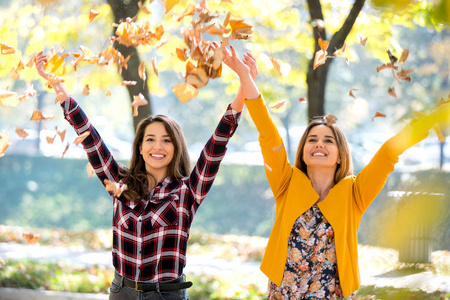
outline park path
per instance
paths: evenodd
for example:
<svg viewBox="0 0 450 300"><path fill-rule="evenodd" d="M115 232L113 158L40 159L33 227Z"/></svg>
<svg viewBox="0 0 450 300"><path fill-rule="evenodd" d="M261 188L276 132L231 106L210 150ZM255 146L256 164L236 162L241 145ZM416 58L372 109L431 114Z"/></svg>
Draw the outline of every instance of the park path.
<svg viewBox="0 0 450 300"><path fill-rule="evenodd" d="M56 262L87 266L96 265L108 268L112 268L111 257L111 251L87 250L82 248L78 248L32 245L28 245L12 243L0 243L0 258L4 260L9 259L17 260L21 259L25 259L35 260L43 262ZM363 260L371 259L360 254L361 286L373 285L381 287L388 286L399 288L420 289L428 292L443 291L450 294L450 276L442 276L434 274L430 272L410 273L391 271L387 271L384 269L368 268ZM259 269L259 262L248 261L244 262L237 260L230 260L198 255L189 253L185 273L204 274L214 274L226 277L237 273L249 275L259 282L267 282L266 278ZM15 299L13 298L4 298L0 293L0 299ZM4 295L7 290L3 290Z"/></svg>

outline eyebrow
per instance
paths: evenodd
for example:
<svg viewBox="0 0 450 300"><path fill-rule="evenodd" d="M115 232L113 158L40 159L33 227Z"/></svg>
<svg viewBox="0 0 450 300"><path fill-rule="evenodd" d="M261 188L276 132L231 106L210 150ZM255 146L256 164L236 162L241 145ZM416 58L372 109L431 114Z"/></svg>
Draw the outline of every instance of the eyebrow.
<svg viewBox="0 0 450 300"><path fill-rule="evenodd" d="M153 134L149 134L145 135L145 137L150 136L150 137L154 137L157 135ZM162 137L170 137L170 135L166 134L168 135L162 135Z"/></svg>
<svg viewBox="0 0 450 300"><path fill-rule="evenodd" d="M333 136L325 135L326 139L327 138L335 139ZM316 135L310 135L307 137L319 137Z"/></svg>

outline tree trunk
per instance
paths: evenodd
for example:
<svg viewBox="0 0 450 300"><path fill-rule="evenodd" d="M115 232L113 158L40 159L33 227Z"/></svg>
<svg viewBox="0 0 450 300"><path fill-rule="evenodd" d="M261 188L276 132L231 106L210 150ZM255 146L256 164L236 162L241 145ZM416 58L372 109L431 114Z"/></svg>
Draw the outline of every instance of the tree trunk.
<svg viewBox="0 0 450 300"><path fill-rule="evenodd" d="M144 106L139 106L138 112L138 116L133 117L134 128L135 130L140 120L152 114L150 96L147 80L143 81L139 76L138 69L141 62L136 47L132 46L128 47L115 41L114 46L126 59L129 55L128 69L122 68L122 79L128 81L137 81L136 85L126 86L132 104L134 97L140 93L148 100L149 104ZM123 0L107 0L107 1L111 8L114 16L114 22L118 25L121 21L125 21L127 17L132 18L137 15L139 8L138 4L139 0L133 0L129 1ZM115 34L116 28L114 26L113 33L113 37ZM141 2L145 3L145 0Z"/></svg>
<svg viewBox="0 0 450 300"><path fill-rule="evenodd" d="M313 56L308 66L307 78L308 92L308 119L310 120L316 116L322 116L326 113L324 107L325 101L325 89L329 67L333 60L334 59L327 59L325 64L313 69L314 63L314 55ZM355 0L352 8L343 25L333 36L328 47L329 55L333 55L334 51L342 47L360 12L366 0ZM321 4L319 0L307 0L310 12L311 20L324 20ZM315 41L315 45L314 54L319 50L320 50L318 42L319 37L323 40L327 40L325 28L319 28L316 24L313 28L313 33Z"/></svg>

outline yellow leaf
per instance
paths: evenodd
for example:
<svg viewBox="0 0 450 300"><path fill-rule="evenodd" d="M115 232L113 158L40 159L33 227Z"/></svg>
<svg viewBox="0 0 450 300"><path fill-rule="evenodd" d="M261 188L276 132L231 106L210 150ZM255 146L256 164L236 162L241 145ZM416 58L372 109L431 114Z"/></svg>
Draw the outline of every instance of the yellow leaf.
<svg viewBox="0 0 450 300"><path fill-rule="evenodd" d="M188 83L182 83L172 87L172 90L178 98L182 103L185 103L189 101L198 95L198 91L195 87Z"/></svg>

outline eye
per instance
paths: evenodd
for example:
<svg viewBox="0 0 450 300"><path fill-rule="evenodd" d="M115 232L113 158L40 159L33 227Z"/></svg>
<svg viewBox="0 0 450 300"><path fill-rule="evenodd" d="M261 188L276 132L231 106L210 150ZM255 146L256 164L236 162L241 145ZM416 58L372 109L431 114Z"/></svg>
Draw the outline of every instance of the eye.
<svg viewBox="0 0 450 300"><path fill-rule="evenodd" d="M171 143L171 140L169 139L164 139L164 142L169 143Z"/></svg>
<svg viewBox="0 0 450 300"><path fill-rule="evenodd" d="M153 140L155 139L150 137L145 140L145 141L150 142L155 141Z"/></svg>
<svg viewBox="0 0 450 300"><path fill-rule="evenodd" d="M315 138L310 138L306 141L311 142L315 142L318 140Z"/></svg>
<svg viewBox="0 0 450 300"><path fill-rule="evenodd" d="M331 139L326 139L325 142L328 143L333 143L335 142Z"/></svg>

